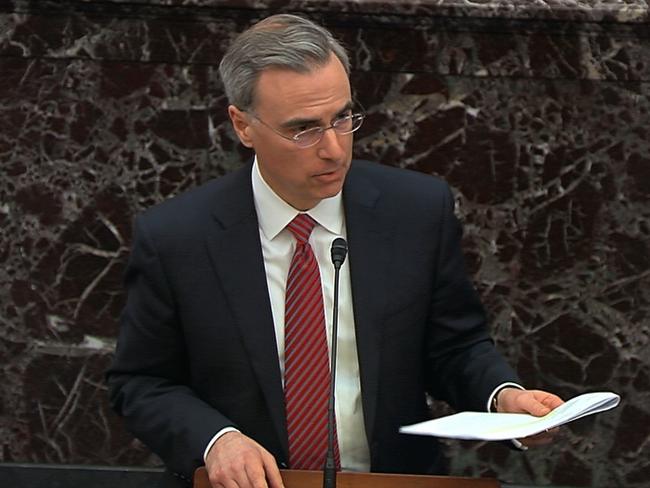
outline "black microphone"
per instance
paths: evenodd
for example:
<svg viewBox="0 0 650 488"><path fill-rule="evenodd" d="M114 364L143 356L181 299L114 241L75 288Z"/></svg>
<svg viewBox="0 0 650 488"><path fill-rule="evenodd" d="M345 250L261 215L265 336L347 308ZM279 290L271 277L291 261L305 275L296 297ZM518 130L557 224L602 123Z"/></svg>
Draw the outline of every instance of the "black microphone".
<svg viewBox="0 0 650 488"><path fill-rule="evenodd" d="M331 258L333 263L335 267L335 272L338 273L338 271L345 260L347 252L347 243L344 239L339 237L335 239L332 243L331 248ZM336 274L335 279L335 288L338 284L338 274ZM339 299L335 290L335 300Z"/></svg>
<svg viewBox="0 0 650 488"><path fill-rule="evenodd" d="M323 488L336 488L336 467L334 453L334 427L335 393L336 367L337 349L338 311L339 281L339 274L340 268L345 260L347 253L347 242L342 238L337 238L332 242L331 249L331 258L335 269L334 284L334 293L333 316L331 336L331 344L330 349L331 353L330 366L331 375L329 401L328 406L328 416L327 429L328 435L327 454L323 470Z"/></svg>

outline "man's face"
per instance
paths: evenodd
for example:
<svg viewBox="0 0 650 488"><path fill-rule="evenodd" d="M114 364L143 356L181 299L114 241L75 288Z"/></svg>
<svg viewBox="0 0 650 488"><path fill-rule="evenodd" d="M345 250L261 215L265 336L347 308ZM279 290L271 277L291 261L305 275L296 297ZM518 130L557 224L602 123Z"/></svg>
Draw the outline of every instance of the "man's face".
<svg viewBox="0 0 650 488"><path fill-rule="evenodd" d="M341 135L332 130L325 131L320 142L310 148L302 148L274 132L271 127L286 136L290 137L303 130L318 126L327 127L338 117L351 113L352 103L349 81L344 68L336 56L332 55L328 63L305 74L283 69L270 68L263 71L257 82L254 115L263 121L267 126L248 113L241 112L234 106L229 106L229 113L235 129L243 144L254 149L262 176L269 185L279 196L296 209L305 210L312 208L321 200L336 195L341 189L351 162L353 134Z"/></svg>

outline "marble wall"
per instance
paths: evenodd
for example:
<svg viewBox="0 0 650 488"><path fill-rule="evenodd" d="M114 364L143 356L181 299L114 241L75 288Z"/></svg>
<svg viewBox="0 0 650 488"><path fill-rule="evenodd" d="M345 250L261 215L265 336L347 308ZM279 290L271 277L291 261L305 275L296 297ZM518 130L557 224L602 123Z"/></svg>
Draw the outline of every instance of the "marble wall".
<svg viewBox="0 0 650 488"><path fill-rule="evenodd" d="M579 421L564 429L561 441L547 449L517 454L498 444L448 442L453 474L492 475L518 483L646 487L650 476L650 250L650 52L648 4L640 1L372 1L174 0L39 2L14 0L0 5L0 457L1 461L150 465L159 462L137 441L132 439L109 409L102 374L111 357L123 296L120 279L129 250L132 216L148 206L241 165L250 155L238 145L226 119L226 104L216 69L225 45L250 22L279 10L301 12L329 26L350 48L354 68L351 81L369 117L356 138L356 156L444 176L454 188L465 227L466 255L491 317L495 337L528 386L550 389L566 397L586 391L609 389L622 394L622 406L611 412Z"/></svg>

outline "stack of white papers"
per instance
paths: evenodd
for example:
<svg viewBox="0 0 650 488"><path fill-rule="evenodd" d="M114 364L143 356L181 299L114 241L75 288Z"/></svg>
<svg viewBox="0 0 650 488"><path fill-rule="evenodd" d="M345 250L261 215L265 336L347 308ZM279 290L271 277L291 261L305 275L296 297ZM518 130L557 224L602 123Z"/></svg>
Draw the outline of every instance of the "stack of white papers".
<svg viewBox="0 0 650 488"><path fill-rule="evenodd" d="M580 395L570 400L541 418L526 414L498 413L464 412L400 428L401 433L433 436L447 438L494 441L524 438L567 423L583 417L608 410L617 406L620 401L619 395L611 392L596 392Z"/></svg>

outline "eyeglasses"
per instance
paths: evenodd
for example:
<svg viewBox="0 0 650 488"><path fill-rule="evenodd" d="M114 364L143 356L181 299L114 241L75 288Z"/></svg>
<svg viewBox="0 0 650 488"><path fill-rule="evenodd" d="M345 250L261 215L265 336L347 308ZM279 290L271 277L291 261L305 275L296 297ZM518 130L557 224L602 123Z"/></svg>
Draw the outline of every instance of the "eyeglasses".
<svg viewBox="0 0 650 488"><path fill-rule="evenodd" d="M307 148L315 145L320 142L326 130L333 129L337 134L344 135L354 132L360 128L365 117L365 114L357 113L344 116L337 118L327 127L313 127L299 132L291 136L285 135L262 120L256 115L249 112L252 117L284 139L291 141L301 148Z"/></svg>

